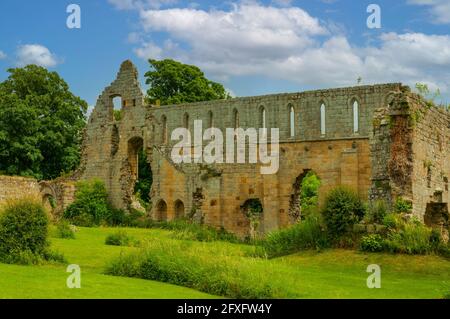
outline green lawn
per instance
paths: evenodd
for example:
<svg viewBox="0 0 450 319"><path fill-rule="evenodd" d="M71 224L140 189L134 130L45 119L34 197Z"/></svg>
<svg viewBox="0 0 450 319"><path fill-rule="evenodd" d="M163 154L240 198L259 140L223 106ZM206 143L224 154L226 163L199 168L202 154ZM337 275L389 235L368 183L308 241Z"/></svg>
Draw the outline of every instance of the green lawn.
<svg viewBox="0 0 450 319"><path fill-rule="evenodd" d="M270 274L274 286L281 287L290 296L297 298L440 298L450 290L450 261L436 256L415 256L380 254L369 254L346 250L327 250L323 252L305 252L285 257L268 260L246 257L253 247L249 246L219 242L205 243L185 241L187 249L191 249L199 254L222 255L230 256L256 272ZM104 242L106 236L118 230L110 228L80 228L75 240L51 238L52 248L63 253L69 263L78 264L81 268L82 274L81 289L67 289L66 284L66 265L17 266L0 264L0 298L208 298L215 297L190 289L153 281L130 278L109 276L102 274L108 261L121 254L134 251L139 248L107 246ZM143 242L179 242L170 231L153 229L132 229L128 228L124 231ZM378 264L381 268L381 289L368 289L366 285L367 276L366 269L369 264Z"/></svg>

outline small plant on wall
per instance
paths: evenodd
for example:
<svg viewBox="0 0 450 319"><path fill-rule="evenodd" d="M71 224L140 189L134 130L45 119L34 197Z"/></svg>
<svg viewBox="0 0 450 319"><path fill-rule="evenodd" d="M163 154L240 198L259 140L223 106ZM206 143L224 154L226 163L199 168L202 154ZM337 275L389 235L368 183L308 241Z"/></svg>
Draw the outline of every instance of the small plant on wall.
<svg viewBox="0 0 450 319"><path fill-rule="evenodd" d="M249 220L250 224L250 238L252 239L256 239L257 237L257 233L261 220L263 213L263 208L261 203L259 199L248 199L241 207L244 213Z"/></svg>

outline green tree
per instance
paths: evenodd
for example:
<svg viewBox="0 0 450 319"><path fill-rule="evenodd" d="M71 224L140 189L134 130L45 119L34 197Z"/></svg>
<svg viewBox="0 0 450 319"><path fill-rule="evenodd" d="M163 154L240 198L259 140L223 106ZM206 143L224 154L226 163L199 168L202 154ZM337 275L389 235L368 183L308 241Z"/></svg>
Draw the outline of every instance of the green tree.
<svg viewBox="0 0 450 319"><path fill-rule="evenodd" d="M301 205L302 217L306 217L308 214L310 209L312 209L318 206L318 195L321 182L320 178L311 170L303 179L301 183L301 187L300 200Z"/></svg>
<svg viewBox="0 0 450 319"><path fill-rule="evenodd" d="M147 161L147 157L145 153L144 149L141 149L138 154L138 178L135 185L134 192L144 203L144 208L151 201L150 194L151 187L153 182L152 173L150 165Z"/></svg>
<svg viewBox="0 0 450 319"><path fill-rule="evenodd" d="M79 162L82 131L85 125L85 113L87 109L87 103L71 93L67 84L56 72L50 72L44 68L34 65L29 65L23 68L8 69L10 75L4 82L0 83L0 170L5 174L31 176L41 179L52 179L77 167Z"/></svg>
<svg viewBox="0 0 450 319"><path fill-rule="evenodd" d="M159 100L162 105L175 104L222 99L229 98L229 95L221 84L208 80L200 69L196 66L183 64L171 59L159 60L150 59L149 62L152 69L145 74L146 80L146 84L151 85L147 92L148 98L152 104Z"/></svg>

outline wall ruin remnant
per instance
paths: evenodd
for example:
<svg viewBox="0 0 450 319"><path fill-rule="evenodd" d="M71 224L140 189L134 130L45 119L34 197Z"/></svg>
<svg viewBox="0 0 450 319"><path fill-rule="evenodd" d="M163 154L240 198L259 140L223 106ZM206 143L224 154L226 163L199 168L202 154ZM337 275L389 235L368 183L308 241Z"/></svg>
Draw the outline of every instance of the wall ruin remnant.
<svg viewBox="0 0 450 319"><path fill-rule="evenodd" d="M112 204L117 208L130 209L135 201L133 190L137 175L137 151L143 147L153 174L151 197L153 205L149 214L154 219L172 220L183 215L243 236L248 235L249 221L240 207L249 199L257 199L262 203L263 213L259 230L266 232L292 224L296 179L306 171L313 170L321 179L319 202L329 190L338 185L346 185L356 190L360 196L373 200L382 199L391 203L398 195L412 200L414 214L423 219L429 198L436 188L443 188L443 202L449 202L448 179L450 172L449 150L450 118L448 111L423 107L423 100L399 83L375 85L240 98L175 105L159 106L146 104L138 79L137 69L129 60L121 65L117 78L101 94L88 122L83 147L82 164L77 173L80 179L98 178L104 181ZM280 167L276 174L260 175L260 164L175 164L169 155L175 143L170 137L175 128L188 126L192 131L194 120L200 119L222 130L238 126L244 128L261 128L260 114L263 110L267 128L280 128ZM113 98L122 97L122 117L118 121L114 116Z"/></svg>

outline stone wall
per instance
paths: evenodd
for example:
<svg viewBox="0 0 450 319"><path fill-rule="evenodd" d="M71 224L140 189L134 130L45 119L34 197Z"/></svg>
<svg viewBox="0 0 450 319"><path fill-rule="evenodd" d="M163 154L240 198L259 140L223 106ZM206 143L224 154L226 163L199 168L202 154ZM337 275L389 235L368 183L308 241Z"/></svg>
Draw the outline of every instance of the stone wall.
<svg viewBox="0 0 450 319"><path fill-rule="evenodd" d="M391 95L387 103L389 108L378 110L374 116L374 133L371 145L371 152L373 175L369 198L386 200L392 204L396 198L402 197L412 203L414 215L423 220L428 204L436 201L434 197L439 196L439 202L446 203L450 202L450 194L448 188L448 181L450 173L450 113L442 108L436 107L426 101L418 95L410 92L406 87L399 92Z"/></svg>
<svg viewBox="0 0 450 319"><path fill-rule="evenodd" d="M53 217L58 218L62 213L66 207L72 203L75 197L75 181L66 181L62 179L58 179L53 181L37 181L37 179L14 176L0 176L0 205L9 200L22 199L20 198L29 197L41 200L47 210L51 213Z"/></svg>
<svg viewBox="0 0 450 319"><path fill-rule="evenodd" d="M19 199L28 196L40 198L40 187L38 181L32 178L19 177L15 176L0 176L0 204L5 201Z"/></svg>
<svg viewBox="0 0 450 319"><path fill-rule="evenodd" d="M373 141L374 131L373 118L378 110L387 108L389 97L402 90L401 84L390 84L261 96L167 106L146 105L137 78L137 71L130 61L126 61L122 65L115 81L101 93L89 122L84 139L82 164L77 174L82 179L99 178L104 181L114 206L126 209L134 206L133 189L137 174L137 151L143 146L153 173L153 183L151 192L152 210L148 213L155 219L171 220L182 215L243 235L248 234L249 222L242 210L242 205L249 199L259 199L264 209L260 231L265 232L288 225L292 220L290 213L297 178L309 170L313 170L321 177L320 201L332 187L343 184L351 186L362 196L367 198L372 185L373 145L379 142ZM193 131L194 120L203 120L203 129L213 126L225 132L225 128L280 128L280 168L276 174L260 175L260 164L175 164L169 155L176 141L171 141L171 133L175 128L186 127ZM122 120L116 121L113 115L113 99L116 95L122 97ZM358 131L354 130L354 102L358 103ZM324 105L326 131L321 133L321 105ZM290 134L293 123L295 134ZM291 111L295 119L292 124Z"/></svg>

